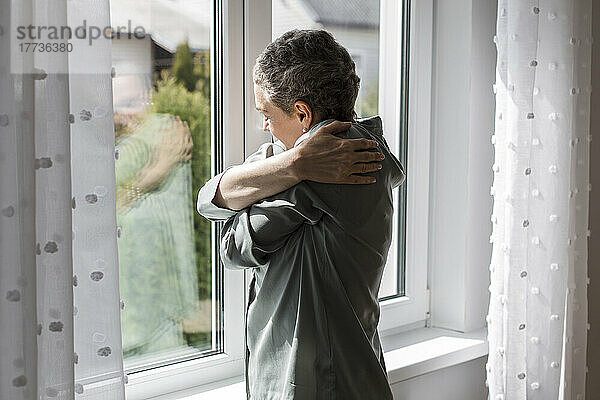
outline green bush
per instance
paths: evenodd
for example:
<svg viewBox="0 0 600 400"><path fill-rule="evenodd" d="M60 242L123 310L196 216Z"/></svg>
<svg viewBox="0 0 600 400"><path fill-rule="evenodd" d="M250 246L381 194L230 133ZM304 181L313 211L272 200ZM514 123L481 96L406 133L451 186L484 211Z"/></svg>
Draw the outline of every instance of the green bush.
<svg viewBox="0 0 600 400"><path fill-rule="evenodd" d="M211 176L211 159L210 136L211 129L210 108L210 98L201 91L190 91L172 75L167 72L163 71L161 79L156 82L156 88L153 93L151 111L155 113L165 113L180 117L181 120L188 123L194 143L191 162L192 174L192 189L195 196L203 185ZM210 223L196 212L194 211L195 248L198 267L198 274L200 299L211 298L212 274Z"/></svg>
<svg viewBox="0 0 600 400"><path fill-rule="evenodd" d="M187 41L177 46L173 68L173 74L177 82L182 84L189 92L195 90L197 80L197 76L194 72L193 57L194 57L187 42Z"/></svg>
<svg viewBox="0 0 600 400"><path fill-rule="evenodd" d="M202 92L206 98L210 98L210 54L209 50L205 50L197 53L194 57L194 65L193 69L195 78L196 79L195 88L198 91Z"/></svg>

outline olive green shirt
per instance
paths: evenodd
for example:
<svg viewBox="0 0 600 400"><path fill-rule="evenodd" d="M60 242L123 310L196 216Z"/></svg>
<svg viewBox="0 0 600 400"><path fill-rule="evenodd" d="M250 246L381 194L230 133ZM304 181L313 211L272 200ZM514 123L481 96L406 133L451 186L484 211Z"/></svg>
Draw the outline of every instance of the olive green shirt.
<svg viewBox="0 0 600 400"><path fill-rule="evenodd" d="M341 400L392 399L377 327L380 313L378 293L391 241L393 208L392 189L403 183L405 176L401 164L391 152L383 136L380 117L373 117L353 124L349 130L337 135L346 138L367 138L376 140L385 156L382 170L368 174L377 177L377 183L364 185L323 184L305 181L238 212L217 207L212 202L222 175L215 176L200 190L197 206L198 212L212 221L226 220L222 232L220 254L225 267L232 269L252 269L252 275L246 319L246 376L247 398L261 400ZM282 151L281 142L263 144L246 162L260 160ZM315 125L303 138L308 137L331 119Z"/></svg>

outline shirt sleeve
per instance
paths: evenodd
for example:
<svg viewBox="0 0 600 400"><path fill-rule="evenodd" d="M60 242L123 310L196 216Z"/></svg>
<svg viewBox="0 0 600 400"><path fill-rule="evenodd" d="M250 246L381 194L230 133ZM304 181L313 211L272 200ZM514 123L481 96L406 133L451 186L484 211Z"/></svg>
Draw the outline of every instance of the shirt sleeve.
<svg viewBox="0 0 600 400"><path fill-rule="evenodd" d="M305 224L314 225L320 221L323 215L323 210L315 206L312 192L306 182L302 182L289 189L256 203L245 209L240 211L226 222L221 233L221 242L220 255L226 268L234 269L258 267L266 265L269 259L269 255L282 248L293 234Z"/></svg>
<svg viewBox="0 0 600 400"><path fill-rule="evenodd" d="M208 180L198 193L197 204L197 210L199 214L211 221L222 221L227 219L236 214L236 211L226 208L217 206L213 202L221 179L223 175L230 167L229 167L222 172Z"/></svg>
<svg viewBox="0 0 600 400"><path fill-rule="evenodd" d="M200 190L198 194L196 206L198 213L209 220L214 222L227 220L229 218L235 215L237 211L215 205L213 202L218 188L223 175L230 167L228 167L222 172L209 179ZM272 144L270 143L265 143L259 147L259 149L245 160L244 164L253 162L264 159L273 155Z"/></svg>

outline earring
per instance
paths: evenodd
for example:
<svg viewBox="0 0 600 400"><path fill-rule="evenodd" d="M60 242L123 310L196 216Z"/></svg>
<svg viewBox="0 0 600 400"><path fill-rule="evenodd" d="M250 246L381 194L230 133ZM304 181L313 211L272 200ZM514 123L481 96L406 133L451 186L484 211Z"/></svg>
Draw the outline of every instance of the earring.
<svg viewBox="0 0 600 400"><path fill-rule="evenodd" d="M307 128L303 128L302 130L305 134L308 130Z"/></svg>

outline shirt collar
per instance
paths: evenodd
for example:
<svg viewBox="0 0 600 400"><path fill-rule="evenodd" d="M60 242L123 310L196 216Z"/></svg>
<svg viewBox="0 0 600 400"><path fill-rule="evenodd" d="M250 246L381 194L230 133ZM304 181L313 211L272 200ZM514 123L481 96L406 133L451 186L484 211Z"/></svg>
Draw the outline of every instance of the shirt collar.
<svg viewBox="0 0 600 400"><path fill-rule="evenodd" d="M327 125L335 120L331 119L327 119L316 124L307 132L306 132L299 137L294 144L293 148L294 147L298 146L299 144L308 138L321 127Z"/></svg>
<svg viewBox="0 0 600 400"><path fill-rule="evenodd" d="M307 132L301 135L295 142L293 147L294 147L298 146L301 142L307 139L311 134L310 130L309 132L308 130Z"/></svg>

